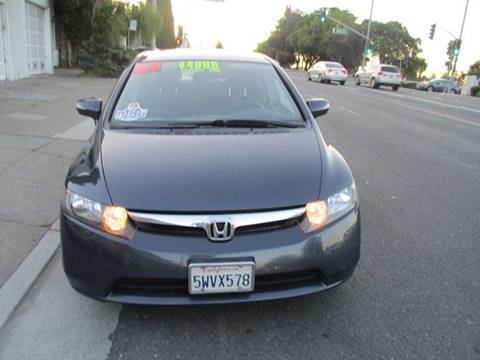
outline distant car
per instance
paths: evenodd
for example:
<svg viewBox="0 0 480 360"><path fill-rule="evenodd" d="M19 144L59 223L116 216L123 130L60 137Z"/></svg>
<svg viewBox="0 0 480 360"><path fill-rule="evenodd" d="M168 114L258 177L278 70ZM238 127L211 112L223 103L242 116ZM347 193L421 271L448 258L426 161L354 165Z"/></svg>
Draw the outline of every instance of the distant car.
<svg viewBox="0 0 480 360"><path fill-rule="evenodd" d="M321 82L325 82L329 83L332 81L338 82L342 85L344 85L346 81L348 76L348 72L342 64L336 62L320 61L313 65L311 69L308 70L307 74L307 78L309 81L313 80Z"/></svg>
<svg viewBox="0 0 480 360"><path fill-rule="evenodd" d="M437 80L424 81L417 84L416 87L417 90L423 90L429 92L447 92L451 93L460 94L461 92L461 88L457 81L451 80L439 79L435 79Z"/></svg>
<svg viewBox="0 0 480 360"><path fill-rule="evenodd" d="M365 84L369 84L373 88L378 88L381 86L387 86L392 87L392 91L397 91L400 86L401 82L401 75L400 70L396 66L384 64L371 64L358 70L354 77L355 85Z"/></svg>

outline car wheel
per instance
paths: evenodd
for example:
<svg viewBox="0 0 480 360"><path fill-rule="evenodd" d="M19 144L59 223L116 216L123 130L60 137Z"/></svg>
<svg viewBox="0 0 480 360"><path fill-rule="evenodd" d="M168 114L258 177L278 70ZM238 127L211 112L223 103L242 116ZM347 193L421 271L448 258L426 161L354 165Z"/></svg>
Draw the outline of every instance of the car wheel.
<svg viewBox="0 0 480 360"><path fill-rule="evenodd" d="M310 81L312 80L310 74L311 73L307 73L307 80Z"/></svg>
<svg viewBox="0 0 480 360"><path fill-rule="evenodd" d="M323 77L320 73L318 76L318 82L323 83L324 82Z"/></svg>
<svg viewBox="0 0 480 360"><path fill-rule="evenodd" d="M345 81L341 81L340 83L341 85L345 85Z"/></svg>
<svg viewBox="0 0 480 360"><path fill-rule="evenodd" d="M359 86L360 85L360 81L358 76L356 76L354 81L355 83L355 85Z"/></svg>
<svg viewBox="0 0 480 360"><path fill-rule="evenodd" d="M399 87L400 86L392 86L392 90L394 91L398 91Z"/></svg>
<svg viewBox="0 0 480 360"><path fill-rule="evenodd" d="M376 82L375 78L373 78L370 80L370 84L372 88L377 89L379 86Z"/></svg>
<svg viewBox="0 0 480 360"><path fill-rule="evenodd" d="M433 87L428 87L427 90L427 92L433 92Z"/></svg>

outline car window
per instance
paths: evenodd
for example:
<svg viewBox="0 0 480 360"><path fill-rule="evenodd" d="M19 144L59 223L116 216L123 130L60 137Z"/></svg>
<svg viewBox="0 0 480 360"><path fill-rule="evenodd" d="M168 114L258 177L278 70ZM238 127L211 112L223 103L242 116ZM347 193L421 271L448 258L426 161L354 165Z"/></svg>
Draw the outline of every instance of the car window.
<svg viewBox="0 0 480 360"><path fill-rule="evenodd" d="M341 64L335 63L325 63L326 67L329 68L336 68L343 69L343 66Z"/></svg>
<svg viewBox="0 0 480 360"><path fill-rule="evenodd" d="M303 122L299 109L279 76L272 65L268 64L247 62L203 60L199 61L179 61L141 62L136 64L115 107L111 121L115 125L123 126L132 122L148 122L161 125L162 122L189 121L210 121L219 119L285 121Z"/></svg>
<svg viewBox="0 0 480 360"><path fill-rule="evenodd" d="M381 69L381 71L385 72L398 73L399 73L399 69L397 67L391 66L382 66Z"/></svg>

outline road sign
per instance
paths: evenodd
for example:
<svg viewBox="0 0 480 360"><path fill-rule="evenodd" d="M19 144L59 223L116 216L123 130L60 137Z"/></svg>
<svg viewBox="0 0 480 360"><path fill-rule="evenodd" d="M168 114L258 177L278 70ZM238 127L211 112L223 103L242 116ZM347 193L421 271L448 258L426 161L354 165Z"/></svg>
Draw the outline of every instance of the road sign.
<svg viewBox="0 0 480 360"><path fill-rule="evenodd" d="M137 31L137 21L136 19L132 19L130 20L129 29L131 31Z"/></svg>

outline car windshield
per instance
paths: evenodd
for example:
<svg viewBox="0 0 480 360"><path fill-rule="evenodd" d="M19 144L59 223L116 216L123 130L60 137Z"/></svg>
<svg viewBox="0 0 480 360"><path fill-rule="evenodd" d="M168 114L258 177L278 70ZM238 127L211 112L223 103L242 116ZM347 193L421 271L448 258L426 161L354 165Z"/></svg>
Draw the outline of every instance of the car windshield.
<svg viewBox="0 0 480 360"><path fill-rule="evenodd" d="M336 68L343 69L343 66L341 64L335 63L326 63L326 67L329 68Z"/></svg>
<svg viewBox="0 0 480 360"><path fill-rule="evenodd" d="M399 73L399 69L397 67L391 66L382 66L381 69L381 71L386 72L395 73Z"/></svg>
<svg viewBox="0 0 480 360"><path fill-rule="evenodd" d="M136 64L115 107L111 122L114 127L120 127L140 125L149 127L164 126L177 123L207 123L217 121L239 120L293 123L300 126L304 122L297 106L280 77L272 65L252 62L222 61L209 60L189 61L180 61L142 62Z"/></svg>

